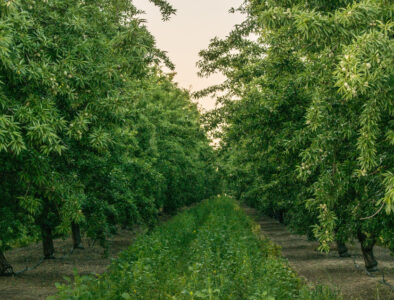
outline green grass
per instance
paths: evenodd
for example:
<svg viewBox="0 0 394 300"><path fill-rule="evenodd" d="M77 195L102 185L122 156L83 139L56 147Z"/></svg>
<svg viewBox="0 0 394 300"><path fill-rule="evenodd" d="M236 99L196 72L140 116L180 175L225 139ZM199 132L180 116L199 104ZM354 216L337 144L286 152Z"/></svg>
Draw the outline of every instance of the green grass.
<svg viewBox="0 0 394 300"><path fill-rule="evenodd" d="M71 285L58 285L59 293L50 299L112 299L142 299L146 300L163 299L288 299L339 299L334 293L324 288L309 290L280 256L279 249L268 240L260 238L258 226L249 219L234 201L228 198L221 197L205 201L193 208L180 214L165 224L158 227L149 234L143 235L109 267L108 272L97 277L77 277Z"/></svg>

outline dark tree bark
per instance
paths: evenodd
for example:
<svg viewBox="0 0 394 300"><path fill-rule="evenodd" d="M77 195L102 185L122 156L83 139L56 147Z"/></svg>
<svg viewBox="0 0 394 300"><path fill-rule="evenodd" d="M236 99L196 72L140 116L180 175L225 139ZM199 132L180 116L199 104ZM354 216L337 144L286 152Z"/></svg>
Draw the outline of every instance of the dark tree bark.
<svg viewBox="0 0 394 300"><path fill-rule="evenodd" d="M274 217L279 223L284 224L285 220L285 211L283 210L278 210L280 211L275 211L274 213Z"/></svg>
<svg viewBox="0 0 394 300"><path fill-rule="evenodd" d="M52 228L49 226L44 224L44 225L41 226L42 236L43 251L44 255L44 259L53 259L55 258L54 255L55 250L54 249L52 233Z"/></svg>
<svg viewBox="0 0 394 300"><path fill-rule="evenodd" d="M0 249L0 276L10 276L14 274L12 266L9 264L2 251Z"/></svg>
<svg viewBox="0 0 394 300"><path fill-rule="evenodd" d="M337 242L337 250L340 257L350 257L350 254L348 253L348 249L345 244L345 243L341 241L337 241L336 244Z"/></svg>
<svg viewBox="0 0 394 300"><path fill-rule="evenodd" d="M84 249L84 247L82 245L82 241L81 237L80 228L79 224L74 223L73 222L71 226L72 228L72 233L73 245L73 249Z"/></svg>
<svg viewBox="0 0 394 300"><path fill-rule="evenodd" d="M370 272L374 272L378 270L377 267L378 263L374 257L373 250L373 248L376 242L376 238L367 239L366 235L360 231L358 233L358 238L361 245L361 248L365 264L366 269Z"/></svg>

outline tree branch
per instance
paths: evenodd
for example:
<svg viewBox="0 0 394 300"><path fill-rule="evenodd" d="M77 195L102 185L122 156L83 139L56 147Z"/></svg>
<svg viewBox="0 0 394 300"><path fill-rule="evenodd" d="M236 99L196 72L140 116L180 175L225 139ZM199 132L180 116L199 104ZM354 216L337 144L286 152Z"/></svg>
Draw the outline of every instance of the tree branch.
<svg viewBox="0 0 394 300"><path fill-rule="evenodd" d="M367 217L361 218L359 219L361 220L365 220L370 219L374 217L378 214L380 213L383 208L385 204L384 202L383 202L380 208L372 215Z"/></svg>

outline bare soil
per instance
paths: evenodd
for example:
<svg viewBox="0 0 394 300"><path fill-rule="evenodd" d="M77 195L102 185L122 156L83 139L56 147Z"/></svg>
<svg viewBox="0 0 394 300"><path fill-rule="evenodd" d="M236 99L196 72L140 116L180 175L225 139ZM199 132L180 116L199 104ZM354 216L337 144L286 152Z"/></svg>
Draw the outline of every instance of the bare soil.
<svg viewBox="0 0 394 300"><path fill-rule="evenodd" d="M55 294L57 290L55 286L56 283L67 283L66 277L72 279L76 271L80 275L101 274L105 272L113 259L117 257L119 253L126 249L132 244L136 237L144 232L143 227L137 227L132 230L120 230L108 240L109 244L109 251L108 255L104 255L104 249L97 243L91 244L89 240L83 238L83 246L86 248L82 250L75 249L70 256L72 245L71 238L54 240L55 254L55 259L50 260L46 260L36 268L19 275L11 277L0 277L0 300L38 300L45 299L49 296ZM9 262L13 267L15 273L28 267L33 267L43 258L42 242L29 245L30 246L10 250L4 254ZM167 222L175 216L171 214L163 214L159 216L158 225ZM194 207L197 203L179 209L178 213Z"/></svg>
<svg viewBox="0 0 394 300"><path fill-rule="evenodd" d="M385 281L394 287L394 257L390 255L390 250L380 247L374 247L375 257L378 261L379 272L368 275L364 267L364 263L359 245L358 243L350 244L346 244L352 257L348 258L340 258L334 248L329 254L324 254L316 250L318 246L317 242L309 241L306 236L292 234L286 227L270 217L264 216L253 209L248 207L243 207L246 213L249 215L260 225L262 234L281 247L283 256L288 260L290 265L300 276L305 278L311 285L322 284L337 289L342 293L344 299L360 299L364 300L375 299L384 300L394 299L394 291L389 287L382 283L383 275Z"/></svg>
<svg viewBox="0 0 394 300"><path fill-rule="evenodd" d="M384 300L394 299L394 294L392 289L382 283L382 273L385 279L392 287L394 283L394 259L390 254L388 250L380 247L375 247L375 255L379 263L380 272L375 273L372 278L366 273L358 243L347 245L352 256L351 258L340 258L336 253L334 248L330 254L324 254L317 251L317 242L308 241L306 237L290 233L286 227L273 219L262 215L252 208L244 207L245 212L253 218L261 227L262 234L281 246L283 256L287 258L292 268L311 285L323 284L339 290L343 295L345 299L361 300L375 299ZM58 239L54 241L57 259L45 261L35 269L14 277L0 277L0 300L29 300L44 299L48 296L56 293L55 282L66 283L65 276L72 278L75 270L81 275L98 274L105 272L111 261L123 250L127 249L141 230L137 229L133 231L121 230L110 239L109 258L104 258L104 249L97 244L89 248L87 239L83 241L85 250L76 250L69 256L69 252L72 246L72 239ZM12 250L5 253L8 260L13 266L15 271L21 270L28 266L34 266L42 258L42 247L40 242L26 247ZM167 221L171 216L162 216L161 222Z"/></svg>
<svg viewBox="0 0 394 300"><path fill-rule="evenodd" d="M87 240L83 240L85 250L76 250L69 256L72 243L71 239L62 240L58 239L54 241L56 259L50 260L46 260L35 269L13 277L0 277L0 300L29 300L44 299L48 296L56 293L55 283L66 283L65 276L72 278L75 270L81 275L98 274L105 272L111 261L111 258L116 258L119 252L128 248L140 230L137 229L133 231L125 230L121 230L109 240L110 244L108 257L104 257L104 249L98 245L89 246ZM36 243L22 248L14 249L5 253L7 259L13 267L15 272L25 269L28 266L34 266L43 256L41 243Z"/></svg>

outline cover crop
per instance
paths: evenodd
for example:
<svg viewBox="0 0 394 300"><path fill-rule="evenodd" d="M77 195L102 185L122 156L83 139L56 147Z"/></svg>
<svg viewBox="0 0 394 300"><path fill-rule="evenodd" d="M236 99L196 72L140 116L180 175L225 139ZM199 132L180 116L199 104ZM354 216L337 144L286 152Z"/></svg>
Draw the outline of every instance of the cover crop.
<svg viewBox="0 0 394 300"><path fill-rule="evenodd" d="M154 229L152 233L142 236L111 265L107 273L96 277L90 276L76 277L75 282L69 285L58 285L59 293L48 299L79 299L83 300L96 299L220 299L251 299L338 299L334 292L323 288L312 290L308 289L280 256L280 250L268 240L261 237L259 226L250 220L236 202L226 197L218 197L204 201L197 206L180 214L165 224Z"/></svg>

